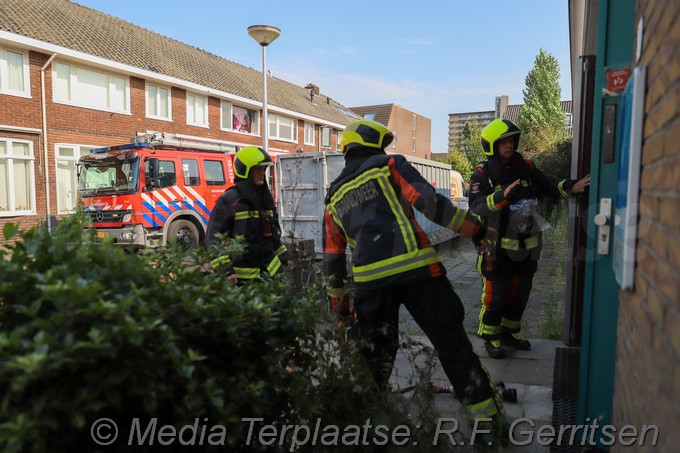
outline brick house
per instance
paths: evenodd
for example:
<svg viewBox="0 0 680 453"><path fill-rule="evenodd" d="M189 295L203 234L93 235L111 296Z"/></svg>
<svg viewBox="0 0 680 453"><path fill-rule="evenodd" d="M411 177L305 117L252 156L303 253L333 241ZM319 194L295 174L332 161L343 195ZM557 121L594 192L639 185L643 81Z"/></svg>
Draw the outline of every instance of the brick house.
<svg viewBox="0 0 680 453"><path fill-rule="evenodd" d="M75 209L76 160L92 148L127 143L137 132L156 131L214 140L234 150L244 146L262 144L262 73L92 9L64 0L3 0L0 10L0 229L9 221L25 228L42 223L51 226ZM268 80L269 148L270 152L335 151L342 131L356 116L336 101L318 92L313 97L308 89L270 76Z"/></svg>
<svg viewBox="0 0 680 453"><path fill-rule="evenodd" d="M359 106L351 107L350 109L364 118L382 123L395 133L398 139L395 145L389 150L398 153L427 159L431 159L431 119L411 111L397 104L380 104L382 105Z"/></svg>
<svg viewBox="0 0 680 453"><path fill-rule="evenodd" d="M641 445L636 441L631 446L638 451L674 451L680 441L680 333L680 217L680 83L680 2L673 0L635 0L607 1L569 0L569 14L574 106L574 164L580 173L587 172L592 176L589 198L583 206L572 206L573 236L565 325L565 341L581 354L577 363L578 409L572 422L582 424L596 419L600 426L610 424L618 429L628 426L629 433L651 425L658 427L657 445L653 448L651 436ZM598 442L596 446L603 450L622 451L626 448L616 432L614 443ZM632 210L632 216L618 217L621 207ZM588 231L579 235L579 222ZM611 214L607 214L607 203L612 205Z"/></svg>

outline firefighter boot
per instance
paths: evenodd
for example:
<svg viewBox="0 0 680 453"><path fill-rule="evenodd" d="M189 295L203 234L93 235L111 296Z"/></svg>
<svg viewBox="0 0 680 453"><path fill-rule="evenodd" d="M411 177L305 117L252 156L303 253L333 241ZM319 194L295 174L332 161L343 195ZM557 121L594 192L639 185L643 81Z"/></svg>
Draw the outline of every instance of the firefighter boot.
<svg viewBox="0 0 680 453"><path fill-rule="evenodd" d="M490 358L500 359L505 357L505 352L501 346L501 341L496 339L494 340L485 340L484 344L487 352Z"/></svg>
<svg viewBox="0 0 680 453"><path fill-rule="evenodd" d="M504 332L502 338L502 344L508 346L513 347L518 350L531 350L531 345L529 341L520 337L519 334L507 332Z"/></svg>

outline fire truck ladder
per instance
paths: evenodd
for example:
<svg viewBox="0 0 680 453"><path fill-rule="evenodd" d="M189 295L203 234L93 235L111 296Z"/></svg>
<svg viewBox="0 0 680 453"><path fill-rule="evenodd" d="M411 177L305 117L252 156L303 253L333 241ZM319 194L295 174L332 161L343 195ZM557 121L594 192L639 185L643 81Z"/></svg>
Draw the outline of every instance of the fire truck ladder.
<svg viewBox="0 0 680 453"><path fill-rule="evenodd" d="M236 153L237 145L227 143L223 141L183 135L166 133L162 132L146 131L148 132L137 132L136 136L131 138L131 143L139 146L158 147L170 147L179 149L214 152L226 154Z"/></svg>

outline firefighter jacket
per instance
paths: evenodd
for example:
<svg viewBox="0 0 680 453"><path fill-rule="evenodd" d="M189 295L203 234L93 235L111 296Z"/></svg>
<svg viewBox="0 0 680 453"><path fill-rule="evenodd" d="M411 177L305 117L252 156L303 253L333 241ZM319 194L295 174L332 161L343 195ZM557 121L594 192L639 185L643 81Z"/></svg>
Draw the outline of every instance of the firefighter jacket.
<svg viewBox="0 0 680 453"><path fill-rule="evenodd" d="M528 258L538 260L542 246L541 235L541 226L536 223L543 219L530 209L515 209L521 206L531 206L526 201L537 201L544 197L555 199L568 196L575 181L566 179L559 181L542 173L531 160L523 158L519 152L514 153L511 165L505 166L498 157L494 156L477 166L471 177L469 195L470 210L481 217L484 224L497 230L499 235L495 253L500 252L499 248L510 257L518 261ZM522 182L516 187L509 200L504 197L504 188L518 179Z"/></svg>
<svg viewBox="0 0 680 453"><path fill-rule="evenodd" d="M244 250L229 256L223 255L212 262L214 268L224 269L227 275L235 274L239 280L251 280L259 278L264 271L273 276L281 269L279 268L289 260L287 249L281 242L281 233L272 196L267 186L256 188L249 180L237 179L236 185L226 190L219 198L210 216L205 243L207 247L217 241L216 234L221 233L225 234L230 238L242 238L246 244Z"/></svg>
<svg viewBox="0 0 680 453"><path fill-rule="evenodd" d="M346 247L350 246L353 277L357 294L387 286L406 284L445 274L445 270L424 231L415 219L413 208L417 209L431 220L465 236L481 240L486 233L486 228L471 214L454 206L448 198L440 194L400 155L387 155L381 151L355 148L346 155L346 166L330 187L326 199L323 237L325 274L331 277L329 293L333 310L339 314L347 314L348 302L344 285L347 276Z"/></svg>

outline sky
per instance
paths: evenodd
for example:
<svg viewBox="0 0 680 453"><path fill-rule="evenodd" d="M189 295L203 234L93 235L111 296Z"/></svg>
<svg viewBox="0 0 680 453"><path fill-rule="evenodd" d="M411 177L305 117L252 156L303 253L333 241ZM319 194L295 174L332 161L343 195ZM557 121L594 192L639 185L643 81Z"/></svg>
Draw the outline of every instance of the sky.
<svg viewBox="0 0 680 453"><path fill-rule="evenodd" d="M448 114L494 110L495 96L508 95L510 104L522 104L525 79L542 47L559 60L561 100L571 100L568 17L568 0L449 0L431 1L373 0L333 2L322 0L260 0L255 2L224 0L72 0L79 3L257 70L262 71L262 49L247 33L247 27L258 24L273 25L281 29L281 36L267 48L267 68L273 76L301 86L312 83L320 87L321 92L347 107L394 103L432 120L431 152L447 152Z"/></svg>

